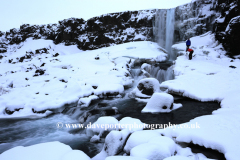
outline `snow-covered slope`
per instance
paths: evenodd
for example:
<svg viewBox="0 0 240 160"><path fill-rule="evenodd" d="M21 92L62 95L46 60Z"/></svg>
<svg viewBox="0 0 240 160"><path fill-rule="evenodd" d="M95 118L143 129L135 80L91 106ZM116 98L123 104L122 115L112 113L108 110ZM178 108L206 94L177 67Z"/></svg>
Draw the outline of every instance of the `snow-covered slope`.
<svg viewBox="0 0 240 160"><path fill-rule="evenodd" d="M124 86L131 85L133 80L129 71L129 68L134 60L122 56L138 58L144 58L163 62L166 58L166 54L159 50L158 44L148 41L127 43L123 44L91 51L82 51L77 48L76 45L66 46L62 44L56 45L50 40L42 40L44 39L34 40L30 38L26 41L9 49L10 51L3 54L3 57L0 61L0 118L28 117L32 118L46 116L57 109L67 104L76 103L80 98L95 95L99 97L112 95L116 96L124 93ZM159 56L164 58L159 60Z"/></svg>
<svg viewBox="0 0 240 160"><path fill-rule="evenodd" d="M166 131L160 131L167 135L174 138L175 136L177 141L197 144L209 148L215 149L223 153L228 160L238 160L240 155L238 151L240 142L238 137L240 128L239 127L240 120L239 116L240 110L240 105L239 101L240 93L239 81L240 77L240 60L238 59L233 60L223 55L226 53L223 49L222 45L215 41L214 35L210 33L204 35L195 37L192 38L192 45L190 48L194 49L194 56L192 60L188 60L188 58L185 54L185 43L180 43L173 46L173 48L179 49L182 55L175 60L174 71L176 79L164 82L160 86L168 89L170 93L177 94L201 101L217 101L221 103L221 108L213 112L213 115L202 116L194 119L187 123L189 125L198 123L201 128L195 129L184 129L177 127L177 130L169 129Z"/></svg>

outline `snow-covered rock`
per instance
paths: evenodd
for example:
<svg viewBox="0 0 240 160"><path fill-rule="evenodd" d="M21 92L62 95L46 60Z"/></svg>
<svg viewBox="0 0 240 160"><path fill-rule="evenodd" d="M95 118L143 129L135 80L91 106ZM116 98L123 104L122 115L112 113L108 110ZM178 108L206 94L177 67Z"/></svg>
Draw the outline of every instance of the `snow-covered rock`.
<svg viewBox="0 0 240 160"><path fill-rule="evenodd" d="M151 65L146 63L143 63L141 67L141 69L147 72L150 72L151 68Z"/></svg>
<svg viewBox="0 0 240 160"><path fill-rule="evenodd" d="M166 158L163 160L192 160L190 158L183 156L174 156Z"/></svg>
<svg viewBox="0 0 240 160"><path fill-rule="evenodd" d="M104 145L102 151L94 157L93 158L94 160L103 159L109 156L113 156L116 155L122 151L128 137L131 133L128 129L125 129L121 131L112 131L106 136Z"/></svg>
<svg viewBox="0 0 240 160"><path fill-rule="evenodd" d="M123 118L119 121L119 125L121 130L126 129L128 129L131 133L136 131L143 130L145 128L145 124L140 121L139 119L129 117L125 117Z"/></svg>
<svg viewBox="0 0 240 160"><path fill-rule="evenodd" d="M138 157L126 156L110 156L105 159L106 160L146 160L148 159Z"/></svg>
<svg viewBox="0 0 240 160"><path fill-rule="evenodd" d="M128 70L132 62L130 58L126 58L126 55L135 59L147 59L155 57L165 53L158 50L158 45L153 42L133 42L104 48L92 51L83 51L78 49L76 45L66 46L62 44L55 45L52 40L35 39L29 38L17 45L11 46L0 60L0 118L40 118L49 115L50 113L61 112L67 104L76 104L79 100L79 106L84 107L88 106L91 100L96 98L96 96L102 97L107 96L122 97L124 90L124 86L129 86L134 82ZM97 54L101 59L95 60ZM126 49L132 47L136 49ZM119 57L125 56L125 59ZM81 58L81 64L79 61Z"/></svg>
<svg viewBox="0 0 240 160"><path fill-rule="evenodd" d="M161 149L162 147L162 151L171 155L173 155L176 150L176 145L175 143L171 138L163 136L157 136L159 137L154 137L147 142L150 143L157 144Z"/></svg>
<svg viewBox="0 0 240 160"><path fill-rule="evenodd" d="M153 113L166 112L170 112L175 109L179 108L183 105L179 104L174 104L174 99L172 95L165 93L154 93L147 104L143 109L141 112L143 113L148 112Z"/></svg>
<svg viewBox="0 0 240 160"><path fill-rule="evenodd" d="M84 98L80 98L78 102L78 107L84 108L82 107L88 107L90 104L92 100L94 100L98 99L98 96L94 95L91 95L91 96Z"/></svg>
<svg viewBox="0 0 240 160"><path fill-rule="evenodd" d="M59 160L71 160L78 159L84 160L88 160L92 159L83 152L84 151L77 150L73 150L69 152L68 152L62 156L63 157Z"/></svg>
<svg viewBox="0 0 240 160"><path fill-rule="evenodd" d="M158 80L154 78L145 78L139 81L137 86L134 90L129 93L129 96L132 97L149 98L154 94L152 93L159 92L160 92L160 88L159 85L160 85Z"/></svg>
<svg viewBox="0 0 240 160"><path fill-rule="evenodd" d="M172 155L167 151L166 153L163 149L165 148L159 147L159 145L152 143L143 143L145 144L141 144L131 149L130 154L131 156L145 158L149 160L162 160L167 157L169 157Z"/></svg>
<svg viewBox="0 0 240 160"><path fill-rule="evenodd" d="M96 134L98 135L102 135L104 131L110 131L115 130L119 128L118 124L118 120L116 118L109 116L104 116L99 118L98 119L98 120L92 124L87 128L86 133L88 136L92 136Z"/></svg>
<svg viewBox="0 0 240 160"><path fill-rule="evenodd" d="M42 143L26 147L21 146L15 147L0 154L0 159L3 160L44 160L68 160L76 158L76 159L89 160L91 159L86 155L86 154L81 151L76 150L72 150L70 146L64 144L56 141L57 142L52 142Z"/></svg>
<svg viewBox="0 0 240 160"><path fill-rule="evenodd" d="M132 134L131 135L127 141L127 142L124 148L124 151L129 154L131 149L141 144L146 143L152 138L155 137L161 136L157 131L149 130L144 130L142 131L137 131Z"/></svg>
<svg viewBox="0 0 240 160"><path fill-rule="evenodd" d="M128 135L129 137L130 132L127 130L124 130L120 131L111 131L107 136L105 140L104 149L107 152L108 156L112 156L117 154L123 150L124 145L126 142Z"/></svg>
<svg viewBox="0 0 240 160"><path fill-rule="evenodd" d="M174 141L170 138L162 136L156 136L158 137L154 137L149 140L148 143L145 143L138 145L130 150L130 155L133 156L145 158L151 160L161 160L167 157L174 155L176 149L176 145Z"/></svg>

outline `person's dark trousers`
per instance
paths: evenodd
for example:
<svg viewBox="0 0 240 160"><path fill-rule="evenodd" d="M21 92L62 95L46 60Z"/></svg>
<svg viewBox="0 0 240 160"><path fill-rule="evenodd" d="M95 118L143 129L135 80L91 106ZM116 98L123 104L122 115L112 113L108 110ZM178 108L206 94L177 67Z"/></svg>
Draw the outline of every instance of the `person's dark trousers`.
<svg viewBox="0 0 240 160"><path fill-rule="evenodd" d="M192 58L193 51L192 50L189 54L189 60L193 59Z"/></svg>
<svg viewBox="0 0 240 160"><path fill-rule="evenodd" d="M189 49L190 45L186 45L186 51Z"/></svg>

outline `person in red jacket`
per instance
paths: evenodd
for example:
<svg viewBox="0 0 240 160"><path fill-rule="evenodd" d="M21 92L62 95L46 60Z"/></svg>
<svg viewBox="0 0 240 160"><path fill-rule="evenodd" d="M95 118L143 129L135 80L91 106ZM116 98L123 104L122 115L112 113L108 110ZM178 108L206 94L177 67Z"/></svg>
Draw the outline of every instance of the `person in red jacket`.
<svg viewBox="0 0 240 160"><path fill-rule="evenodd" d="M194 50L189 48L189 49L186 50L189 52L190 52L189 55L189 59L190 61L192 59L192 55L194 51Z"/></svg>

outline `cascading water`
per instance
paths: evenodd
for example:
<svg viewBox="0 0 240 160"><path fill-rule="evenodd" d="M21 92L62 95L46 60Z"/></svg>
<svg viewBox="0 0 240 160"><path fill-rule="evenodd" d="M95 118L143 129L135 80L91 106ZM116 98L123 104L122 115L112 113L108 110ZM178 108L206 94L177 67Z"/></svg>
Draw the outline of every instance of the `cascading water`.
<svg viewBox="0 0 240 160"><path fill-rule="evenodd" d="M169 56L169 60L173 61L174 60L176 59L175 53L172 51L171 46L173 45L174 41L174 35L175 17L175 8L171 8L173 9L164 9L158 10L155 17L155 21L154 25L153 30L155 36L155 40L159 45L167 50Z"/></svg>
<svg viewBox="0 0 240 160"><path fill-rule="evenodd" d="M165 49L168 51L169 55L169 60L175 60L176 57L173 55L172 48L171 48L173 44L174 40L174 31L175 15L175 8L174 8L167 10L166 28L166 40Z"/></svg>
<svg viewBox="0 0 240 160"><path fill-rule="evenodd" d="M159 44L158 45L164 48L165 47L166 31L165 33L166 29L166 11L165 9L161 9L156 12L155 18L155 22L153 28L153 32L155 37L155 41Z"/></svg>
<svg viewBox="0 0 240 160"><path fill-rule="evenodd" d="M151 66L151 68L150 72L149 72L152 77L156 78L159 82L160 83L164 82L165 81L174 79L173 71L172 67L167 68L166 70L162 69L159 67Z"/></svg>

